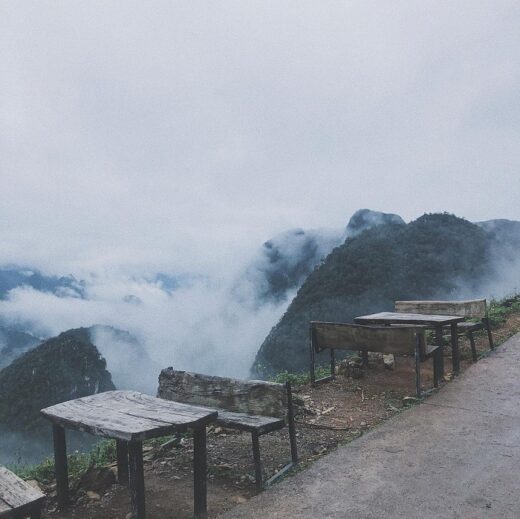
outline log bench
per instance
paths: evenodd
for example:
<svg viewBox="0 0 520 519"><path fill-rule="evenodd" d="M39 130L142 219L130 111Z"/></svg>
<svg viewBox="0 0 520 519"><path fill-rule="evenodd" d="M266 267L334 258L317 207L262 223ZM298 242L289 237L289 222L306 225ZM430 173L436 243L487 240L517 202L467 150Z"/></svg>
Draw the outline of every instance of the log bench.
<svg viewBox="0 0 520 519"><path fill-rule="evenodd" d="M480 330L485 329L487 333L490 349L494 349L494 345L488 315L486 299L479 299L475 300L453 301L395 301L395 312L416 313L438 315L452 315L472 319L477 319L477 322L467 321L458 323L457 328L459 335L466 335L470 342L473 361L477 361L477 355L474 337L474 332Z"/></svg>
<svg viewBox="0 0 520 519"><path fill-rule="evenodd" d="M298 462L291 387L290 383L283 384L254 380L249 381L174 370L171 366L160 373L158 397L184 403L207 407L218 412L216 423L221 426L251 433L256 486L258 490L264 487L260 454L259 437L268 433L288 426L290 442L291 462L286 465L266 482L264 486L269 486Z"/></svg>
<svg viewBox="0 0 520 519"><path fill-rule="evenodd" d="M43 493L31 486L4 467L0 465L0 518L5 519L20 519L29 517L32 519L39 519L41 516L41 511L45 497Z"/></svg>
<svg viewBox="0 0 520 519"><path fill-rule="evenodd" d="M433 357L434 377L434 387L438 387L440 375L440 354L442 350L437 346L431 346L426 343L425 327L401 326L366 326L353 324L311 321L310 326L310 372L311 384L314 385L332 380L335 376L335 349L365 352L376 352L386 354L411 354L415 357L416 387L417 396L421 397L420 363ZM315 354L330 349L330 375L316 380L315 371Z"/></svg>

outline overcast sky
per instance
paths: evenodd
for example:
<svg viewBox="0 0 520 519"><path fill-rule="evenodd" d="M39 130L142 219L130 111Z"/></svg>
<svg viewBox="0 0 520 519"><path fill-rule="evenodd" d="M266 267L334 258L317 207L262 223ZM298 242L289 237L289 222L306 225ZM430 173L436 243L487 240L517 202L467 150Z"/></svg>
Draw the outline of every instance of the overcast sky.
<svg viewBox="0 0 520 519"><path fill-rule="evenodd" d="M363 207L398 213L410 221L425 212L449 211L472 220L499 218L520 219L520 1L501 1L285 1L52 1L0 0L0 263L27 263L56 273L115 267L205 271L231 265L256 249L267 238L288 228L343 227L354 210Z"/></svg>

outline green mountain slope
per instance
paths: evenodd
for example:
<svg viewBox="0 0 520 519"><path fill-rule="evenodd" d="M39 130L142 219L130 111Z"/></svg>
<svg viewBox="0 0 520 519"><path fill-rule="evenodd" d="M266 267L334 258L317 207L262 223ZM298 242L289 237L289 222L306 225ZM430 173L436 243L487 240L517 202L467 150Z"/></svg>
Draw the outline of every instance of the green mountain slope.
<svg viewBox="0 0 520 519"><path fill-rule="evenodd" d="M40 415L39 409L64 401L104 391L115 389L110 373L106 369L106 363L90 340L89 329L82 328L70 330L50 339L16 359L8 366L0 371L0 428L10 431L23 432L35 432L45 426L47 430L49 426Z"/></svg>
<svg viewBox="0 0 520 519"><path fill-rule="evenodd" d="M406 225L387 224L365 231L336 248L307 278L282 318L265 339L256 357L252 370L255 376L265 377L282 370L296 371L308 369L308 324L310 320L321 320L349 322L357 315L379 311L392 310L394 301L400 299L456 297L462 290L466 293L476 292L482 280L492 272L491 262L492 236L475 224L448 214L430 214Z"/></svg>

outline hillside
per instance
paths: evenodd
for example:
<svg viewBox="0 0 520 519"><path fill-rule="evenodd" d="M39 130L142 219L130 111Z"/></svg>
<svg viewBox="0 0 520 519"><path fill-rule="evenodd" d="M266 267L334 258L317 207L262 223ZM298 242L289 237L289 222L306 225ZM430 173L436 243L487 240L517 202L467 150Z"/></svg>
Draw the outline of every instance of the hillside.
<svg viewBox="0 0 520 519"><path fill-rule="evenodd" d="M41 342L41 340L28 333L15 330L0 326L0 369L1 369L8 365L16 358L33 348Z"/></svg>
<svg viewBox="0 0 520 519"><path fill-rule="evenodd" d="M393 309L393 302L398 299L455 297L459 294L478 293L479 283L493 272L491 254L494 237L481 227L449 214L430 214L406 225L392 223L366 230L335 249L308 277L280 321L271 331L261 346L252 369L254 375L265 377L282 370L296 371L308 369L308 324L310 320L323 320L349 322L357 315Z"/></svg>
<svg viewBox="0 0 520 519"><path fill-rule="evenodd" d="M90 334L87 329L81 328L68 331L48 340L15 360L0 372L0 428L10 431L21 432L36 432L42 425L49 426L40 416L40 409L63 401L113 389L115 389L110 373L106 369L106 363L90 340Z"/></svg>
<svg viewBox="0 0 520 519"><path fill-rule="evenodd" d="M277 302L286 300L289 294L300 286L317 265L337 246L344 242L346 238L353 237L367 229L388 223L405 224L400 216L367 209L360 209L353 214L345 228L341 229L320 229L312 230L294 229L279 234L264 243L244 274L238 278L234 290L235 295L239 297L253 293L258 303Z"/></svg>

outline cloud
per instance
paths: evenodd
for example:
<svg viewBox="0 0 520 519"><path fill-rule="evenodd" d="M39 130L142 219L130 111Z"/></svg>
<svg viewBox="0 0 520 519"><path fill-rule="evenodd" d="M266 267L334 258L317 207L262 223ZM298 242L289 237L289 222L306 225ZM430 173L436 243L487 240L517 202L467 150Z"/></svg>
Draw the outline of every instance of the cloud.
<svg viewBox="0 0 520 519"><path fill-rule="evenodd" d="M0 20L0 234L2 241L0 263L26 263L53 272L83 273L123 265L130 270L219 271L235 266L272 235L289 228L343 227L347 216L360 207L373 207L411 219L427 211L449 210L477 221L498 216L520 219L517 201L520 191L518 60L520 8L517 2L320 2L153 2L21 2L4 0Z"/></svg>
<svg viewBox="0 0 520 519"><path fill-rule="evenodd" d="M221 281L195 280L191 286L184 286L173 292L167 292L159 284L142 279L138 280L123 277L109 276L90 280L86 285L86 298L60 297L50 292L44 293L29 287L21 287L10 291L7 299L0 301L0 313L8 326L18 326L42 338L56 335L70 328L104 325L128 332L137 339L145 353L142 359L138 359L141 348L122 337L103 329L96 330L93 339L106 359L108 368L115 376L115 382L122 386L141 389L155 394L160 369L169 366L193 371L239 377L247 377L258 347L272 326L285 310L287 303L267 304L257 308L243 300L239 301L233 296L230 286ZM252 292L247 298L251 301L254 296Z"/></svg>

